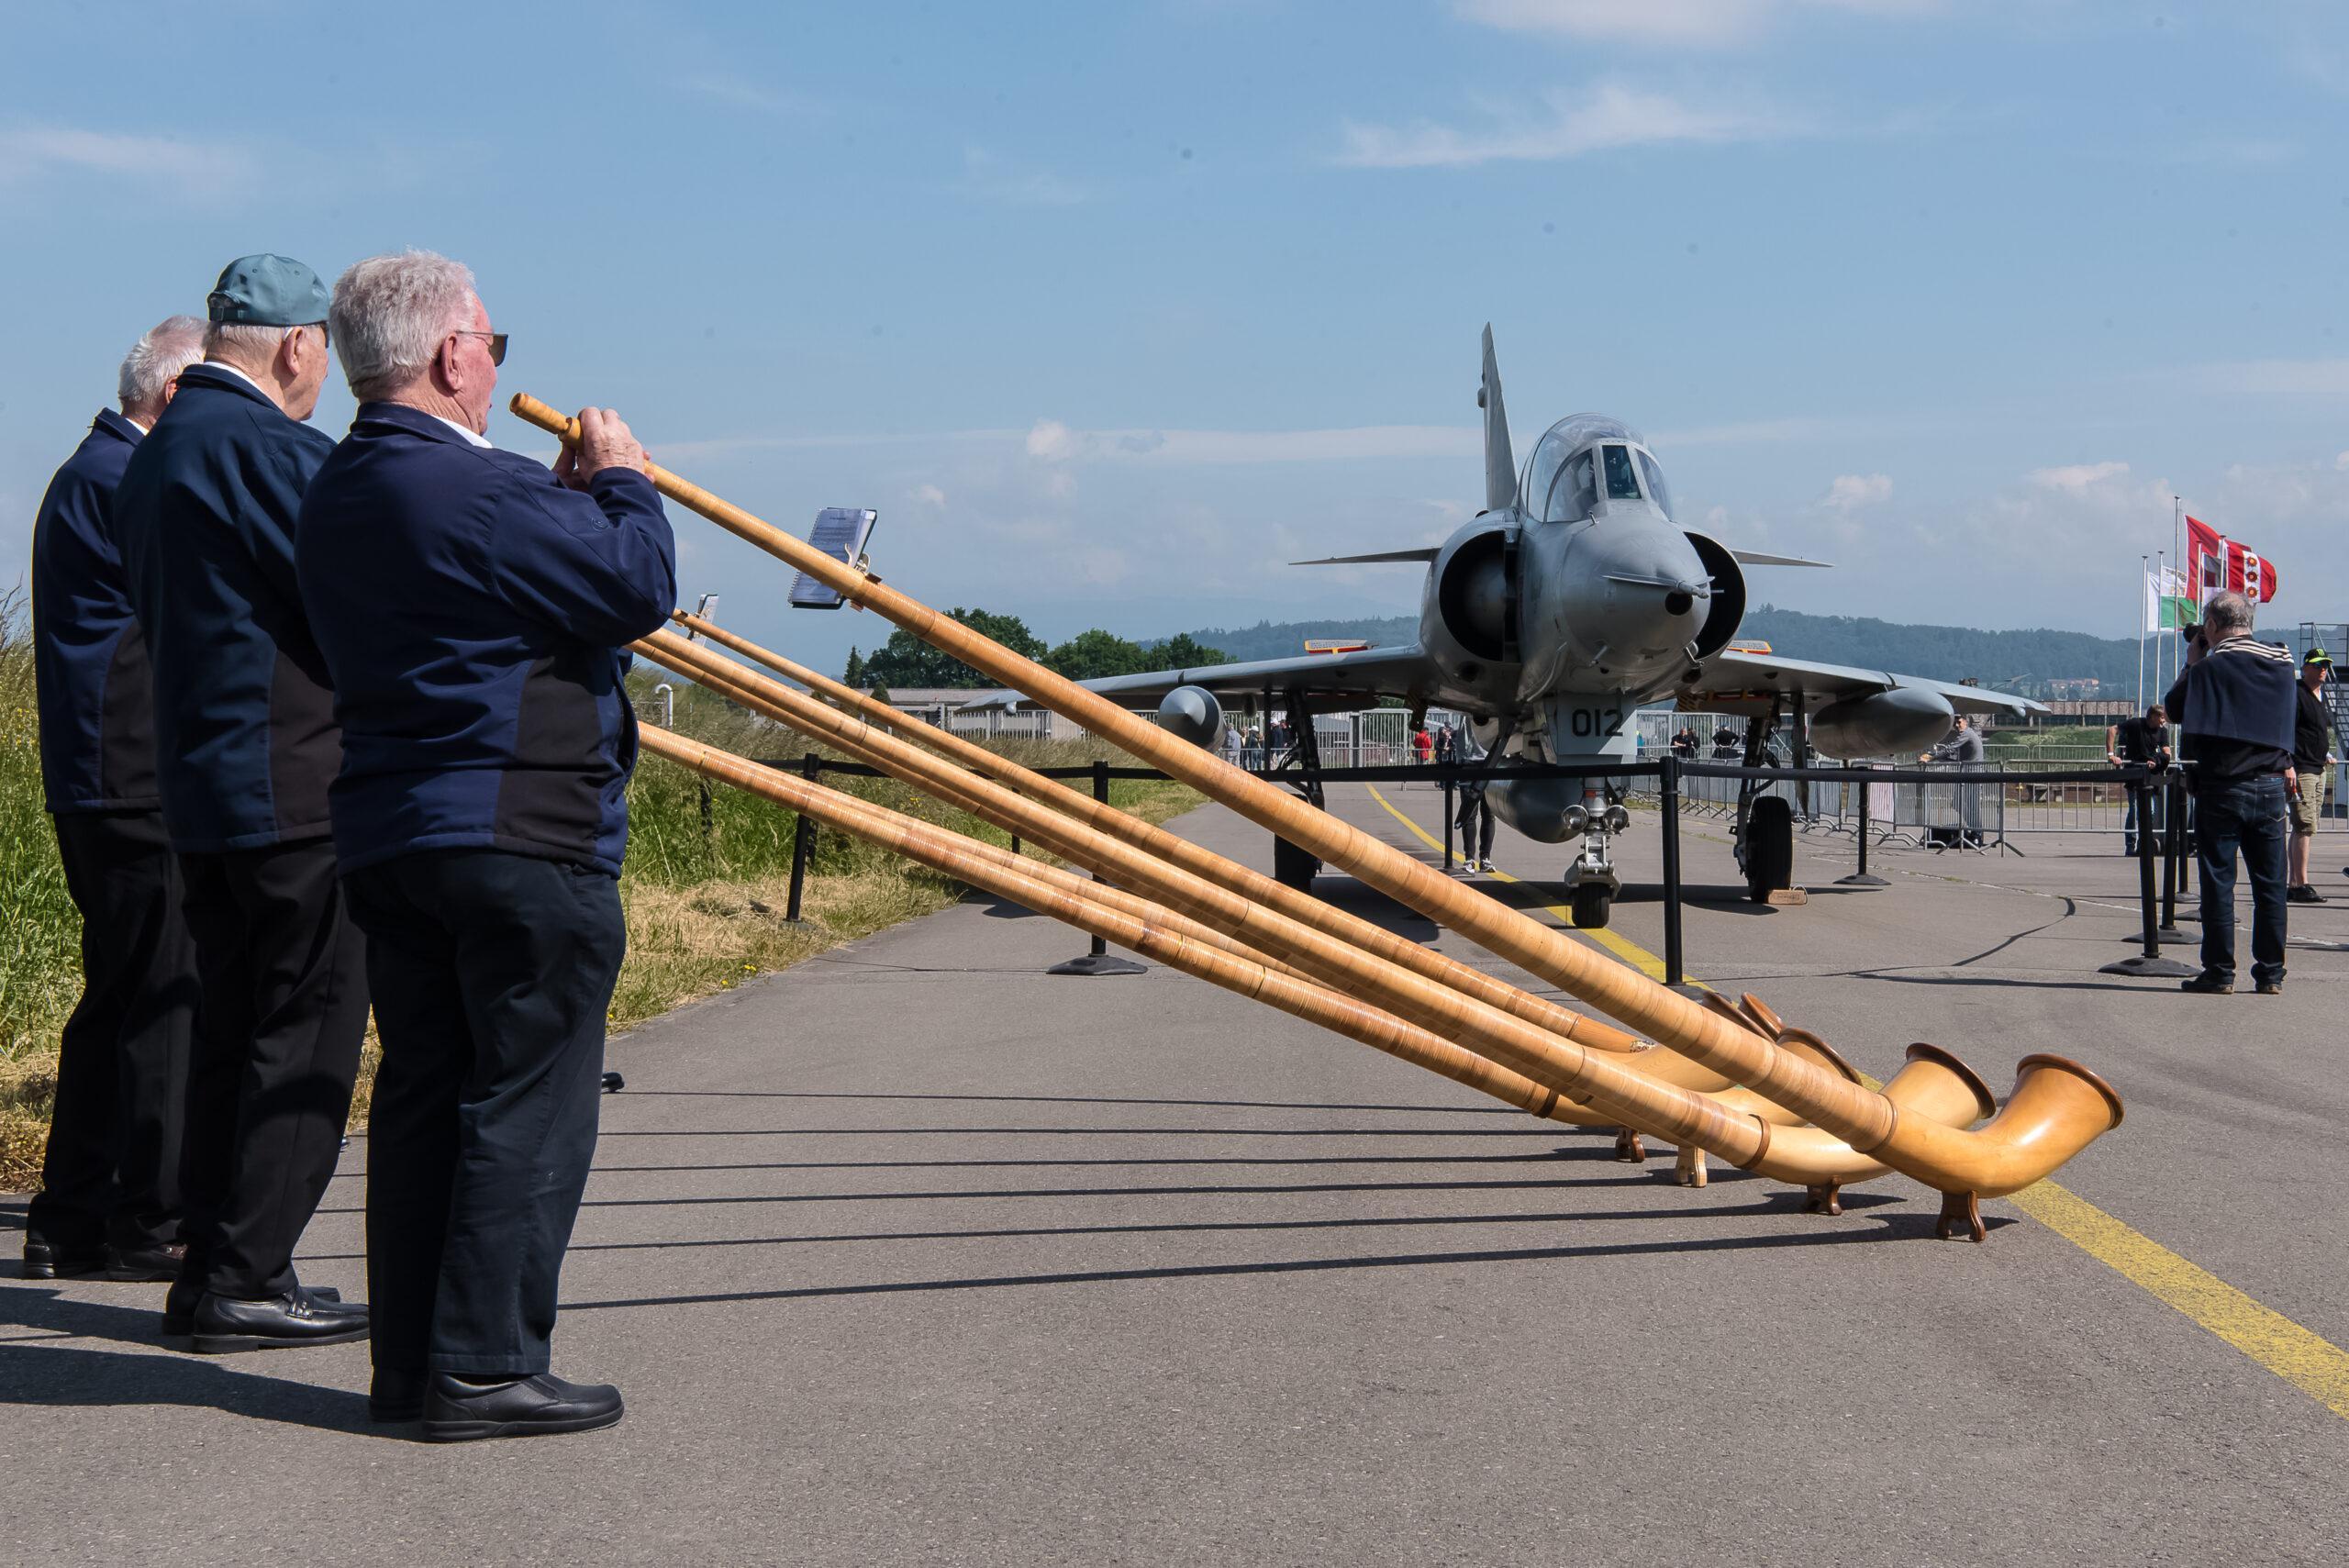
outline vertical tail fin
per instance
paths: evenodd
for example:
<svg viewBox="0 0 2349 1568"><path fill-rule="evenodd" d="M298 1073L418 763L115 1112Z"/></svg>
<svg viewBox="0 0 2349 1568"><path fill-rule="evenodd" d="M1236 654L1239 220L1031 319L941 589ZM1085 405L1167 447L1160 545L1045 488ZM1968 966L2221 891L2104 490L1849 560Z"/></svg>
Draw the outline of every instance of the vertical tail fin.
<svg viewBox="0 0 2349 1568"><path fill-rule="evenodd" d="M1491 328L1487 323L1483 332L1483 365L1478 404L1484 414L1486 511L1498 511L1518 504L1518 485Z"/></svg>

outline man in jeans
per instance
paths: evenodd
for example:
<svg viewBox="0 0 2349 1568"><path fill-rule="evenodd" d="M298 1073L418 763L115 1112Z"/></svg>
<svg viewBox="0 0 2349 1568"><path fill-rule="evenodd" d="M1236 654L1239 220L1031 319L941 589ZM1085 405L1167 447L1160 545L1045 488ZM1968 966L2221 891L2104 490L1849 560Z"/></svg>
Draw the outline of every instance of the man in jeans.
<svg viewBox="0 0 2349 1568"><path fill-rule="evenodd" d="M2147 708L2142 717L2124 720L2108 729L2108 762L2116 766L2142 766L2155 773L2166 770L2173 761L2166 710L2157 702ZM2124 853L2132 858L2137 855L2137 793L2130 790L2124 817ZM2165 797L2157 788L2151 797L2148 829L2158 837L2165 828Z"/></svg>
<svg viewBox="0 0 2349 1568"><path fill-rule="evenodd" d="M2285 973L2287 912L2287 798L2294 784L2295 676L2288 651L2252 639L2253 608L2244 595L2228 591L2210 599L2182 673L2165 697L2164 707L2177 717L2194 800L2198 860L2201 873L2202 973L2181 984L2187 992L2221 995L2232 992L2235 971L2233 895L2238 848L2251 881L2254 907L2253 974L2259 995L2279 994Z"/></svg>

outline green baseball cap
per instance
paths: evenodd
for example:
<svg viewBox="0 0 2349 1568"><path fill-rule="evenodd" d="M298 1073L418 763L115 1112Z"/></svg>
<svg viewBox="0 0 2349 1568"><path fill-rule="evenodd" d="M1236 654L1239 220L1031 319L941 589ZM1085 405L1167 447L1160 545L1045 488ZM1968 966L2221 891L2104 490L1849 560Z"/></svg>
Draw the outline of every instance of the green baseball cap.
<svg viewBox="0 0 2349 1568"><path fill-rule="evenodd" d="M248 324L284 327L306 326L325 321L328 314L329 294L317 274L301 261L273 254L262 253L239 258L225 268L207 299L208 319L215 324Z"/></svg>

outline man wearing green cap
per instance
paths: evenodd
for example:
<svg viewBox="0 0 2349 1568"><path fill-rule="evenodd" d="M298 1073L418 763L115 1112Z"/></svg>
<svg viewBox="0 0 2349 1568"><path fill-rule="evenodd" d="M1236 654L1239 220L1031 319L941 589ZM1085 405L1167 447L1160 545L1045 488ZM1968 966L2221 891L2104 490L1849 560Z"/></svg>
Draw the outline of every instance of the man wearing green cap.
<svg viewBox="0 0 2349 1568"><path fill-rule="evenodd" d="M2339 758L2332 752L2333 725L2321 689L2331 677L2332 660L2322 648L2314 648L2306 655L2298 689L2294 755L2297 787L2290 802L2291 823L2288 898L2299 903L2328 903L2309 882L2309 867L2313 840L2321 814L2326 784Z"/></svg>
<svg viewBox="0 0 2349 1568"><path fill-rule="evenodd" d="M188 1251L165 1307L163 1332L206 1352L357 1340L367 1335L366 1310L299 1285L291 1255L334 1170L368 1014L362 939L348 919L332 851L327 797L341 752L326 670L303 608L295 567L295 531L303 494L334 443L306 425L328 370L328 292L311 268L266 253L230 262L209 295L203 361L181 373L178 395L132 455L117 495L116 524L129 596L152 657L158 790L195 944L202 997L190 1068L184 1160Z"/></svg>

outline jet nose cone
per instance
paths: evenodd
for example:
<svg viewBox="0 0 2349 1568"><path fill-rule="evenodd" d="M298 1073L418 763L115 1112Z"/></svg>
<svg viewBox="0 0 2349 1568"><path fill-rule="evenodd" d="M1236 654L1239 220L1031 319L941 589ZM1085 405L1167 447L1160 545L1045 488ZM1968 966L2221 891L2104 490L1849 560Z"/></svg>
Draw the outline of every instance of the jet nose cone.
<svg viewBox="0 0 2349 1568"><path fill-rule="evenodd" d="M1679 664L1705 622L1711 591L1709 577L1684 534L1664 525L1631 526L1596 526L1570 562L1564 595L1564 621L1577 654L1618 679L1637 679Z"/></svg>

